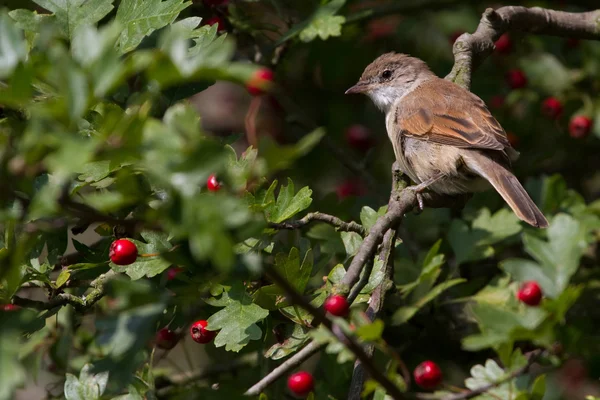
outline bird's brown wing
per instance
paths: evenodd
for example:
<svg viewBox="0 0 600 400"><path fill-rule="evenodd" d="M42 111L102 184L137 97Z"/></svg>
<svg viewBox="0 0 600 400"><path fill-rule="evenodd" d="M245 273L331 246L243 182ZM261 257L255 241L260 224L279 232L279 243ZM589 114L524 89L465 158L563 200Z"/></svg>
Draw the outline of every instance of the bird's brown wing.
<svg viewBox="0 0 600 400"><path fill-rule="evenodd" d="M400 130L401 135L457 147L486 149L503 151L510 146L506 134L500 125L491 114L482 100L470 92L444 79L435 79L425 83L403 98L396 111L395 120L395 128Z"/></svg>

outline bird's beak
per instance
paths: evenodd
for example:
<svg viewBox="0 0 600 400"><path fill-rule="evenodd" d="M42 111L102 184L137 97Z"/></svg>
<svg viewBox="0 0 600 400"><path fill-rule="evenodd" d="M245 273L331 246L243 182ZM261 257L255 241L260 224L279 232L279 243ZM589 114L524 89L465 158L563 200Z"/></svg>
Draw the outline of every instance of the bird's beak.
<svg viewBox="0 0 600 400"><path fill-rule="evenodd" d="M345 94L348 94L363 93L369 90L369 85L363 82L359 82L353 86L346 91Z"/></svg>

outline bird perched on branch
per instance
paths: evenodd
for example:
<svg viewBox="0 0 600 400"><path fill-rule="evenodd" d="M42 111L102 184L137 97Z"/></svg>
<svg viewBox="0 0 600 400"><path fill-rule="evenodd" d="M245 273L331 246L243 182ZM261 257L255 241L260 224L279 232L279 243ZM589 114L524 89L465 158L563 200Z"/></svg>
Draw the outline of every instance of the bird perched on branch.
<svg viewBox="0 0 600 400"><path fill-rule="evenodd" d="M386 113L386 128L401 170L417 184L415 189L418 194L427 189L439 194L456 195L481 191L493 186L520 219L535 227L544 228L548 226L547 220L511 171L511 162L518 154L511 146L503 129L491 114L482 100L474 94L450 81L437 77L422 60L404 54L388 53L379 57L366 68L357 84L347 90L345 94L356 93L366 93L380 109Z"/></svg>

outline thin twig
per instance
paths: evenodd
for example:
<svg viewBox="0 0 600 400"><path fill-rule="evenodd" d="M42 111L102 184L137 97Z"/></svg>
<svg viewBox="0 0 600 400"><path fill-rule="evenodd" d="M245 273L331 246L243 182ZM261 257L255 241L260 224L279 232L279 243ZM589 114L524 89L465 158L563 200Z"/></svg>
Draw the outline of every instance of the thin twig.
<svg viewBox="0 0 600 400"><path fill-rule="evenodd" d="M585 39L600 40L600 10L581 13L572 13L545 9L537 7L529 8L518 6L506 6L495 10L490 8L486 9L475 32L471 34L467 33L460 36L455 42L453 48L455 63L452 70L446 78L468 89L470 85L473 71L485 58L491 54L495 47L494 43L503 33L510 31L525 32L544 35L562 36Z"/></svg>
<svg viewBox="0 0 600 400"><path fill-rule="evenodd" d="M365 351L361 345L351 336L346 335L343 331L329 319L326 316L322 309L316 308L292 287L290 283L284 278L273 268L269 265L265 265L265 269L267 274L272 280L276 284L281 287L294 304L297 304L314 316L313 324L322 324L344 344L361 362L368 373L376 381L386 390L387 394L391 396L395 399L404 399L405 397L397 386L391 381L375 366L371 358Z"/></svg>
<svg viewBox="0 0 600 400"><path fill-rule="evenodd" d="M515 370L504 378L486 385L474 390L469 390L459 393L446 396L440 399L443 400L465 400L473 398L509 381L528 372L533 363L543 354L543 350L539 349L526 354L527 361L525 365ZM434 398L432 395L422 394L418 394L417 398L425 400L430 400Z"/></svg>
<svg viewBox="0 0 600 400"><path fill-rule="evenodd" d="M308 214L299 220L293 221L288 221L280 223L270 223L269 227L276 229L299 229L315 221L324 222L333 226L338 230L342 231L359 233L359 234L364 236L366 232L363 226L353 221L349 222L345 222L336 216L318 212L314 212Z"/></svg>
<svg viewBox="0 0 600 400"><path fill-rule="evenodd" d="M250 396L257 396L270 385L282 376L286 374L322 349L326 345L314 342L311 342L287 360L274 369L267 375L245 392L245 395Z"/></svg>
<svg viewBox="0 0 600 400"><path fill-rule="evenodd" d="M384 278L374 291L371 296L366 314L370 321L374 321L382 310L386 293L390 286L390 282L393 277L393 253L397 232L391 229L385 234L379 258L384 264ZM354 367L353 374L348 394L348 400L360 400L362 391L366 377L365 370L360 360L356 360ZM371 357L374 350L374 344L369 344L365 346L365 352Z"/></svg>

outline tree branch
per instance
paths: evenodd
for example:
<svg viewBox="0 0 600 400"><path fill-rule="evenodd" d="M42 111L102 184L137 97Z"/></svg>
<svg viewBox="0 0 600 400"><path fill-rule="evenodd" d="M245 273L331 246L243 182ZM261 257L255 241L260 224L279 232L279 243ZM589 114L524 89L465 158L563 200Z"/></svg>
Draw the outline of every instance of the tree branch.
<svg viewBox="0 0 600 400"><path fill-rule="evenodd" d="M80 297L67 293L60 293L55 296L48 302L43 302L14 296L12 300L13 304L23 307L41 310L50 310L57 307L63 306L68 304L73 306L78 312L84 313L96 304L105 294L105 285L108 280L113 278L116 274L112 269L104 274L101 275L91 282L90 287L94 289L88 294L86 296Z"/></svg>
<svg viewBox="0 0 600 400"><path fill-rule="evenodd" d="M397 386L387 378L387 376L377 369L373 363L371 358L365 351L361 345L351 336L346 335L341 328L336 325L329 319L326 316L322 309L316 308L292 287L290 283L278 273L275 269L266 264L265 269L267 274L272 280L275 283L281 287L289 297L293 303L298 305L306 310L313 315L315 324L322 324L354 353L358 360L360 360L366 370L374 380L378 382L387 392L391 396L395 399L404 399L405 397Z"/></svg>
<svg viewBox="0 0 600 400"><path fill-rule="evenodd" d="M269 386L282 376L284 375L301 364L307 359L322 349L326 345L314 342L311 342L287 360L275 368L259 381L245 392L244 394L248 396L257 396Z"/></svg>
<svg viewBox="0 0 600 400"><path fill-rule="evenodd" d="M382 310L385 298L385 294L390 287L390 282L393 278L393 271L394 265L393 260L394 246L397 234L397 230L389 229L385 235L383 240L382 249L379 256L380 260L384 262L384 278L371 295L369 305L366 311L367 317L373 322ZM354 366L353 374L349 390L348 400L360 400L363 386L366 378L365 368L361 362L357 360ZM373 356L374 345L368 344L365 348L365 352L370 356Z"/></svg>
<svg viewBox="0 0 600 400"><path fill-rule="evenodd" d="M276 229L298 229L305 226L314 221L324 222L333 226L339 231L354 232L364 236L366 232L363 226L353 221L347 223L335 216L318 212L308 214L299 220L293 221L288 221L280 223L270 223L269 227Z"/></svg>
<svg viewBox="0 0 600 400"><path fill-rule="evenodd" d="M538 34L600 40L600 10L581 13L572 13L545 9L537 7L531 8L516 6L507 6L494 10L490 8L486 9L475 32L471 34L467 33L460 36L454 44L453 49L455 63L452 70L446 78L467 89L470 87L472 71L479 66L484 59L491 54L495 47L494 42L504 33L508 31L524 32Z"/></svg>

